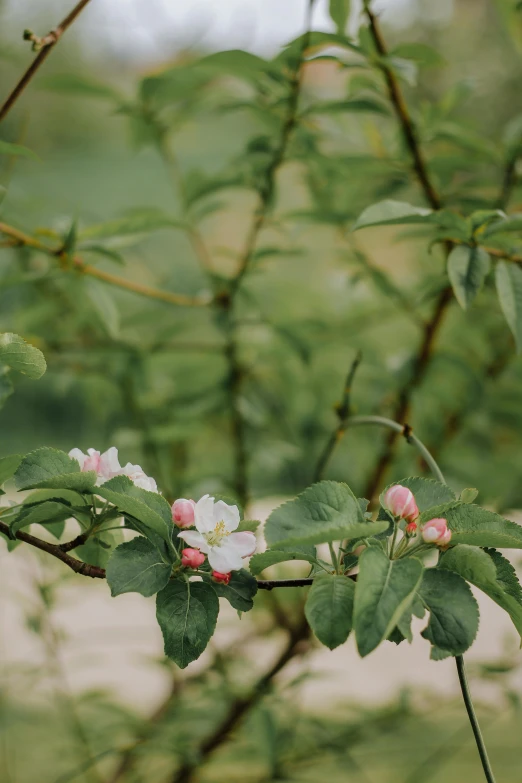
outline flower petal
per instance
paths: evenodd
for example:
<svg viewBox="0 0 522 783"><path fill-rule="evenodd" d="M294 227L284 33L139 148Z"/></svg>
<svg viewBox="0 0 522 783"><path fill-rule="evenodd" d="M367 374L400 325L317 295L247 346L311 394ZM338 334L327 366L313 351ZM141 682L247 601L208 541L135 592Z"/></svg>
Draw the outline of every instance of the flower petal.
<svg viewBox="0 0 522 783"><path fill-rule="evenodd" d="M108 479L113 477L118 474L121 469L118 457L118 449L115 447L111 447L101 455L100 462L100 473Z"/></svg>
<svg viewBox="0 0 522 783"><path fill-rule="evenodd" d="M197 501L195 508L195 523L197 530L201 533L208 533L214 530L215 526L213 508L214 510L214 498L207 494Z"/></svg>
<svg viewBox="0 0 522 783"><path fill-rule="evenodd" d="M68 456L72 458L77 460L80 466L80 470L82 470L84 463L87 458L87 455L83 453L80 449L74 448L69 452Z"/></svg>
<svg viewBox="0 0 522 783"><path fill-rule="evenodd" d="M237 506L233 505L229 505L222 500L218 500L214 505L213 513L214 523L214 527L222 520L225 524L225 529L227 532L231 532L237 529L240 521L240 515Z"/></svg>
<svg viewBox="0 0 522 783"><path fill-rule="evenodd" d="M221 573L228 573L233 570L238 570L243 566L241 556L234 545L227 539L219 547L209 547L208 559L212 569Z"/></svg>
<svg viewBox="0 0 522 783"><path fill-rule="evenodd" d="M203 535L195 531L184 531L178 534L178 538L182 539L191 547L197 548L204 553L208 554L210 548L209 547L206 540Z"/></svg>
<svg viewBox="0 0 522 783"><path fill-rule="evenodd" d="M252 532L244 531L230 534L227 539L227 543L232 544L242 558L248 557L254 553L257 543L255 535Z"/></svg>

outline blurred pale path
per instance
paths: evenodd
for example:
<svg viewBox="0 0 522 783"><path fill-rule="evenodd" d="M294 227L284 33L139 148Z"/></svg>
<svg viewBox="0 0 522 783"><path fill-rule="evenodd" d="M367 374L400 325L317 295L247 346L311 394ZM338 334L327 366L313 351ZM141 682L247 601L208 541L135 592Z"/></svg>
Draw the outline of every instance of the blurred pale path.
<svg viewBox="0 0 522 783"><path fill-rule="evenodd" d="M106 584L84 578L74 578L61 589L58 607L53 615L56 628L64 631L63 662L69 683L75 692L104 689L146 715L161 701L168 689L169 677L167 670L149 664L162 658L163 648L160 630L155 620L154 601L135 594L127 594L112 600ZM364 660L358 656L353 640L332 652L317 648L306 660L305 668L311 675L299 686L302 707L321 711L330 703L364 702L368 706L386 703L405 689L435 693L440 697L456 695L459 691L453 659L437 662L429 661L429 644L415 632L413 645L384 644ZM33 552L22 545L10 555L2 544L0 555L0 582L1 662L4 675L23 665L37 668L45 665L41 642L24 627L23 607L31 600ZM467 661L497 661L505 651L505 641L516 649L516 634L506 613L479 591L474 590L480 606L481 624L477 641L466 657ZM240 621L226 602L222 602L219 627L213 644L222 649L241 639L251 627L252 617L246 614ZM247 649L253 664L263 671L270 656L276 655L277 640L264 645L257 637ZM474 687L477 697L488 700L498 694L498 688L477 682ZM266 518L274 504L265 501L253 505L253 518ZM303 661L294 661L284 670L283 679L290 680L303 670ZM207 665L212 652L208 651L186 671L189 675ZM522 670L514 675L512 686L522 689ZM417 621L417 632L425 625L425 621Z"/></svg>
<svg viewBox="0 0 522 783"><path fill-rule="evenodd" d="M264 55L274 54L283 45L301 32L308 0L195 0L189 3L180 3L169 0L95 0L76 27L76 33L91 52L101 54L110 52L123 60L152 60L164 58L190 46L203 51L233 48L240 48ZM30 0L5 0L3 8L4 19L12 29L40 24L53 27L69 8L71 0L50 0L44 4ZM437 4L407 0L382 0L377 5L388 23L403 25L414 23L420 17L446 23L453 12L453 0L443 0ZM313 21L313 29L333 31L334 27L328 15L328 0L316 0ZM356 20L361 3L353 2L352 19Z"/></svg>

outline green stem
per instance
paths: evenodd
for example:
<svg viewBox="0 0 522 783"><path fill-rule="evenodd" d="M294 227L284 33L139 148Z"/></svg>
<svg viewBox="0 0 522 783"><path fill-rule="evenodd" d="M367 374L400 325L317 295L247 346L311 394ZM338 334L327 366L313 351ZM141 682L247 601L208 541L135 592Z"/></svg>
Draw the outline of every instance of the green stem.
<svg viewBox="0 0 522 783"><path fill-rule="evenodd" d="M395 547L398 532L399 526L396 520L394 522L394 530L391 542L390 550L389 552L389 556L390 560L393 559L393 555Z"/></svg>
<svg viewBox="0 0 522 783"><path fill-rule="evenodd" d="M407 425L402 425L391 419L380 416L366 415L368 416L353 416L348 419L348 426L372 425L383 426L403 435L408 443L416 447L423 457L437 480L442 483L446 483L443 475L438 465L428 450L420 440L415 436Z"/></svg>
<svg viewBox="0 0 522 783"><path fill-rule="evenodd" d="M339 561L337 556L333 545L331 541L328 544L332 560L332 563L335 569L335 573L339 573Z"/></svg>
<svg viewBox="0 0 522 783"><path fill-rule="evenodd" d="M488 756L487 751L474 708L467 680L463 656L455 656L460 687L468 716L472 729L487 783L495 783L495 779Z"/></svg>
<svg viewBox="0 0 522 783"><path fill-rule="evenodd" d="M461 691L475 740L487 783L495 783L495 779L492 771L484 741L472 701L466 676L463 655L455 656L455 658ZM348 425L378 425L386 427L399 433L403 434L408 443L415 446L420 452L436 478L441 483L446 484L443 474L432 455L420 440L415 436L407 425L402 425L388 418L379 416L353 416L348 421ZM411 549L408 554L421 548L421 544L416 548Z"/></svg>

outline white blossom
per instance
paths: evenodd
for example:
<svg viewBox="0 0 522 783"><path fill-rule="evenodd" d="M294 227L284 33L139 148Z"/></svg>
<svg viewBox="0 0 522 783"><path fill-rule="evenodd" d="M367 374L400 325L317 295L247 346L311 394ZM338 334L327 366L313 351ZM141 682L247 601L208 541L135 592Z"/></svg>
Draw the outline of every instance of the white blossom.
<svg viewBox="0 0 522 783"><path fill-rule="evenodd" d="M213 497L205 495L195 504L195 523L196 531L188 530L181 532L178 536L192 547L196 548L208 556L209 565L216 571L225 574L242 567L244 558L253 554L256 546L256 540L253 532L235 532L240 523L240 516L237 506L231 506L220 500L216 502Z"/></svg>
<svg viewBox="0 0 522 783"><path fill-rule="evenodd" d="M81 472L95 471L97 475L96 486L100 486L113 477L123 475L127 476L136 486L149 491L158 492L156 481L151 477L147 476L139 465L133 465L129 462L123 469L119 462L117 447L111 447L106 452L102 453L94 449L89 449L85 455L80 449L74 448L69 452L69 456L77 460L80 466Z"/></svg>

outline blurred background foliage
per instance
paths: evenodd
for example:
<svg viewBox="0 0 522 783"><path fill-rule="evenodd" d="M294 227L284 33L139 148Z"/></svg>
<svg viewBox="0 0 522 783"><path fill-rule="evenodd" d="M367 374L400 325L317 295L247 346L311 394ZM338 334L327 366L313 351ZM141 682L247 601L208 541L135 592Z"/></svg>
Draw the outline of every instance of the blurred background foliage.
<svg viewBox="0 0 522 783"><path fill-rule="evenodd" d="M364 53L345 47L320 49L321 35L311 36L296 116L269 194L266 183L285 133L295 57L303 40L260 58L251 54L213 55L189 41L158 47L158 56L133 57L132 47L93 46L83 32L91 7L65 37L2 127L1 140L27 146L38 158L0 155L0 182L7 190L0 219L60 251L55 256L18 246L7 237L0 248L0 331L14 331L43 350L49 369L40 382L20 381L0 412L0 456L51 444L62 449L119 446L123 460L140 463L170 499L216 492L257 501L295 494L313 481L318 458L337 422L335 411L353 356L363 352L351 399L354 412L392 415L406 393L408 422L435 453L451 486L480 488L480 501L505 512L522 508L522 368L489 279L470 312L449 301L419 378L414 373L435 303L447 284L441 245L430 246L421 226L384 227L353 234L350 227L366 206L385 197L426 205L380 71L371 64L374 49L364 16L354 7L348 26ZM219 655L197 674L172 673L172 691L150 724L108 692L71 692L57 663L61 631L52 631L53 604L62 587L59 566L35 586L25 620L47 650L47 667L16 671L2 698L2 724L9 725L2 779L10 783L30 781L86 780L177 781L266 780L440 781L469 780L479 773L461 705L411 693L375 709L344 703L296 713L307 660L283 689L271 689L272 675L253 691L250 670L256 647ZM522 9L514 0L456 0L437 16L428 2L387 4L383 20L390 61L411 111L432 180L447 206L463 212L502 206L511 214L522 210L516 158L522 127L520 108ZM498 697L488 711L486 730L501 782L517 780L518 694L508 683L514 660L509 653L496 672L478 665L475 676L494 679ZM22 6L25 26L46 30L69 9L64 5L2 3L0 90L6 95L29 60L18 22ZM348 430L324 474L366 494L386 445L379 431ZM300 596L282 596L276 604L266 595L254 611L250 633L288 637L288 658L304 655L309 642L301 628ZM76 254L103 273L203 301L214 295L218 305L180 306L124 290L73 269ZM412 449L401 442L387 455L385 480L425 471ZM217 733L245 702L246 721L230 744L227 726L207 754L197 742ZM296 9L295 36L304 34L305 3ZM233 279L247 258L247 270L236 292ZM46 696L43 701L28 696L35 682ZM264 218L251 243L256 212ZM512 163L509 193L505 192L506 168ZM87 760L101 753L96 769Z"/></svg>

